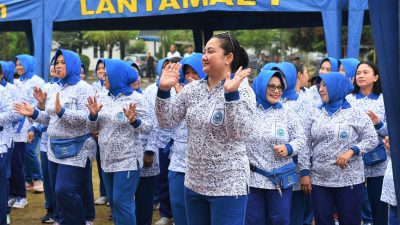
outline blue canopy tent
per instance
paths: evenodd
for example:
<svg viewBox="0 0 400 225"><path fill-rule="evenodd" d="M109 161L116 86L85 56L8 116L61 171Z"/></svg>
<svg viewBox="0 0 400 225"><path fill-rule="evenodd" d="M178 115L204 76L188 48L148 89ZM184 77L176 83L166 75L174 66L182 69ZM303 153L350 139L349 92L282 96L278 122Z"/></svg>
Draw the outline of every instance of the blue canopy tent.
<svg viewBox="0 0 400 225"><path fill-rule="evenodd" d="M391 154L397 203L400 204L400 130L400 102L398 98L400 95L400 91L399 87L400 83L399 44L399 25L400 13L399 8L400 4L400 0L384 0L380 1L374 0L369 0L370 14L374 41L377 52L377 56L385 99L385 106L391 145ZM400 215L400 207L398 207L398 215ZM400 223L400 218L398 218L398 223Z"/></svg>
<svg viewBox="0 0 400 225"><path fill-rule="evenodd" d="M36 59L41 59L36 61L35 70L36 73L41 76L43 75L42 71L43 64L42 60L43 56L43 1L27 0L15 0L13 1L4 1L0 2L0 31L21 31L26 33L30 54L34 55Z"/></svg>
<svg viewBox="0 0 400 225"><path fill-rule="evenodd" d="M193 33L196 51L201 51L204 44L212 35L214 30L256 29L324 26L328 54L334 57L341 58L342 54L341 47L341 35L342 17L347 16L357 20L357 24L352 24L352 28L357 28L355 32L349 32L349 47L348 56L357 57L359 49L362 25L364 13L367 8L366 0L311 0L307 1L289 0L272 0L268 1L252 0L148 0L144 1L132 0L102 0L98 1L80 0L72 0L68 1L47 1L44 5L44 36L43 49L44 59L50 58L51 43L53 30L63 31L86 30L127 30L138 29L143 30L192 29ZM43 63L45 69L49 63L46 59ZM346 10L343 16L342 10ZM46 70L45 79L48 76Z"/></svg>

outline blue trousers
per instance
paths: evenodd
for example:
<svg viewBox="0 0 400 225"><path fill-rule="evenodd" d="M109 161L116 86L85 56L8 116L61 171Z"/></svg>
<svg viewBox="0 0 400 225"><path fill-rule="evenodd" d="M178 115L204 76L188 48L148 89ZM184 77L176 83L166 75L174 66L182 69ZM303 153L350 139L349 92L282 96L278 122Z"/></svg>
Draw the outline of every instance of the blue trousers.
<svg viewBox="0 0 400 225"><path fill-rule="evenodd" d="M305 221L304 220L305 211L306 207L306 196L303 191L299 190L301 191L293 191L292 194L291 202L290 219L290 224L293 225L303 225Z"/></svg>
<svg viewBox="0 0 400 225"><path fill-rule="evenodd" d="M11 158L13 150L13 148L9 148L4 159L5 161L5 165L7 181L6 186L7 184L7 198L10 197L10 188L11 170ZM10 214L11 207L7 207L7 214Z"/></svg>
<svg viewBox="0 0 400 225"><path fill-rule="evenodd" d="M306 195L305 198L305 204L304 221L304 225L311 225L314 219L314 215L312 205L312 199L311 195Z"/></svg>
<svg viewBox="0 0 400 225"><path fill-rule="evenodd" d="M101 160L100 158L99 147L97 143L96 161L97 163L97 168L99 179L99 189L100 195L101 197L106 196L106 192L103 179L102 173L103 171L101 167Z"/></svg>
<svg viewBox="0 0 400 225"><path fill-rule="evenodd" d="M24 171L25 177L25 181L27 182L31 182L35 180L43 180L41 168L36 150L37 150L37 146L40 140L39 136L36 133L34 140L30 143L26 143L25 148Z"/></svg>
<svg viewBox="0 0 400 225"><path fill-rule="evenodd" d="M168 158L169 154L169 152L165 153L163 148L159 148L159 157L160 173L157 177L157 185L159 197L160 207L160 216L163 217L171 218L173 217L172 212L169 193L168 169L170 163L170 159Z"/></svg>
<svg viewBox="0 0 400 225"><path fill-rule="evenodd" d="M136 212L136 217L137 225L151 225L152 223L153 207L153 202L154 194L155 190L154 187L156 184L156 176L151 176L149 177L140 177L139 185L138 186L135 194Z"/></svg>
<svg viewBox="0 0 400 225"><path fill-rule="evenodd" d="M169 181L170 200L172 208L172 213L174 217L174 221L176 225L186 225L189 223L187 222L186 209L184 195L184 184L185 174L180 172L169 171L168 177Z"/></svg>
<svg viewBox="0 0 400 225"><path fill-rule="evenodd" d="M87 214L82 195L82 191L85 187L86 180L92 178L87 176L89 176L91 168L89 159L85 168L78 167L59 164L49 161L49 174L51 186L55 190L56 202L57 207L60 213L60 221L59 221L61 225L86 225L86 214Z"/></svg>
<svg viewBox="0 0 400 225"><path fill-rule="evenodd" d="M51 187L49 174L48 165L48 161L47 152L40 151L40 161L42 170L43 178L43 182L45 201L45 208L49 211L54 212L55 206L55 197L54 192Z"/></svg>
<svg viewBox="0 0 400 225"><path fill-rule="evenodd" d="M202 195L191 190L185 187L185 192L186 212L188 220L189 225L245 225L245 219L248 196L247 195L237 196L208 196Z"/></svg>
<svg viewBox="0 0 400 225"><path fill-rule="evenodd" d="M7 211L7 205L8 197L7 193L8 193L7 189L8 189L7 185L6 166L6 157L7 153L1 153L0 156L0 225L6 225Z"/></svg>
<svg viewBox="0 0 400 225"><path fill-rule="evenodd" d="M399 219L397 211L397 206L390 206L390 212L389 225L399 225L398 220Z"/></svg>
<svg viewBox="0 0 400 225"><path fill-rule="evenodd" d="M248 199L246 214L246 225L289 225L290 223L291 198L292 196L292 188L288 188L282 191L282 198L277 190L262 189L256 188L250 188L250 193Z"/></svg>
<svg viewBox="0 0 400 225"><path fill-rule="evenodd" d="M363 192L363 202L361 214L363 223L370 223L374 222L372 221L371 206L368 197L368 193L366 188L364 185Z"/></svg>
<svg viewBox="0 0 400 225"><path fill-rule="evenodd" d="M94 195L93 190L92 173L92 169L91 165L93 164L90 164L90 167L86 174L86 177L89 179L85 179L84 187L82 190L82 198L84 206L86 210L86 217L85 215L86 221L90 221L93 222L95 218L95 212Z"/></svg>
<svg viewBox="0 0 400 225"><path fill-rule="evenodd" d="M370 177L366 178L367 186L368 196L371 206L371 208L373 224L388 224L388 204L381 201L380 200L383 182L383 176L379 177Z"/></svg>
<svg viewBox="0 0 400 225"><path fill-rule="evenodd" d="M17 197L26 198L26 194L25 181L23 168L25 152L25 144L27 143L21 142L14 142L13 144L13 148L11 158L11 174L9 186L10 186L9 192L10 196L15 197Z"/></svg>
<svg viewBox="0 0 400 225"><path fill-rule="evenodd" d="M112 173L108 173L104 172L103 177L108 199L112 210L113 217L115 217L115 225L136 225L135 204L134 197L140 178L140 170L136 170L132 171L125 171Z"/></svg>
<svg viewBox="0 0 400 225"><path fill-rule="evenodd" d="M313 184L312 191L312 201L315 218L315 224L320 225L334 225L334 220L333 215L336 208L339 218L339 224L350 225L360 225L361 219L362 195L364 182L356 185L336 188L318 186Z"/></svg>

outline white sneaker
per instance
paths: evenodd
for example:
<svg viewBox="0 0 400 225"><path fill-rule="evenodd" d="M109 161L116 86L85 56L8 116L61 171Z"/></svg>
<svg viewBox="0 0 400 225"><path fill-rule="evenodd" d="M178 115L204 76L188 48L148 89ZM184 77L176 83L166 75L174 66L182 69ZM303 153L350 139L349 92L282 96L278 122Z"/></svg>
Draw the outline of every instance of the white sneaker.
<svg viewBox="0 0 400 225"><path fill-rule="evenodd" d="M95 202L96 205L105 205L107 202L107 198L104 196L102 196L98 198Z"/></svg>
<svg viewBox="0 0 400 225"><path fill-rule="evenodd" d="M7 218L6 222L7 220L7 225L11 224L10 223L10 216L11 215L7 214Z"/></svg>
<svg viewBox="0 0 400 225"><path fill-rule="evenodd" d="M94 222L92 221L86 221L86 225L94 225Z"/></svg>
<svg viewBox="0 0 400 225"><path fill-rule="evenodd" d="M8 203L8 207L13 207L14 203L16 202L16 198L12 197L10 199L9 197Z"/></svg>
<svg viewBox="0 0 400 225"><path fill-rule="evenodd" d="M22 198L18 197L13 205L13 208L17 208L21 209L25 207L28 203L27 199L26 198Z"/></svg>
<svg viewBox="0 0 400 225"><path fill-rule="evenodd" d="M155 225L172 225L174 221L173 218L161 217L160 220L155 223Z"/></svg>

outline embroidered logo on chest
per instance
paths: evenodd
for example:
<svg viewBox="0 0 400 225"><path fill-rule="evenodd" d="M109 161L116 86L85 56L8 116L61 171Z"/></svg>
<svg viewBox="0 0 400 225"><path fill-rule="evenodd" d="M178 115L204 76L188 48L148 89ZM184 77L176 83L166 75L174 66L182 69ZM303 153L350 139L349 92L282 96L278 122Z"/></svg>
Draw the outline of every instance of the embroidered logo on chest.
<svg viewBox="0 0 400 225"><path fill-rule="evenodd" d="M125 120L125 116L123 112L117 112L115 115L115 121L120 122L124 122Z"/></svg>

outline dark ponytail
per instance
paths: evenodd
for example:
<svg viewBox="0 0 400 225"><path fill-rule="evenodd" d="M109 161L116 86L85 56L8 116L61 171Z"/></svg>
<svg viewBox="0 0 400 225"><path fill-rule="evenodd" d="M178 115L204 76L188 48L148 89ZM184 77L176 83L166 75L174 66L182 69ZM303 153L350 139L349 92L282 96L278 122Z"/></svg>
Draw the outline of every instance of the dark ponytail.
<svg viewBox="0 0 400 225"><path fill-rule="evenodd" d="M224 55L231 53L233 54L233 60L230 66L231 66L231 70L232 72L236 72L241 65L244 69L248 67L249 60L248 55L245 49L241 47L239 43L236 38L235 38L228 32L222 32L224 33L220 33L213 36L214 38L218 38L221 42L221 47L224 51Z"/></svg>

